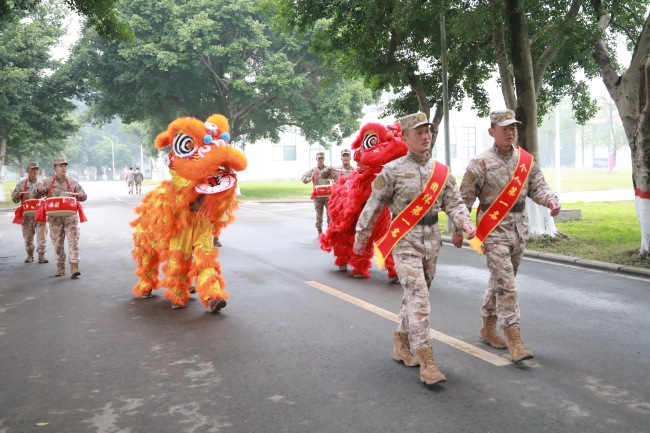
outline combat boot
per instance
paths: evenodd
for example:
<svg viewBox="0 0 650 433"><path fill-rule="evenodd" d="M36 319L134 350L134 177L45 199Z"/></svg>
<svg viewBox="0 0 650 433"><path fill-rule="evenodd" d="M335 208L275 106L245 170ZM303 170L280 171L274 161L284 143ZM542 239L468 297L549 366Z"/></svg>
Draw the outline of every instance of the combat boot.
<svg viewBox="0 0 650 433"><path fill-rule="evenodd" d="M27 257L25 258L24 263L32 263L33 261L33 253L28 253Z"/></svg>
<svg viewBox="0 0 650 433"><path fill-rule="evenodd" d="M79 270L78 263L70 263L71 275L72 278L75 278L81 275L81 273Z"/></svg>
<svg viewBox="0 0 650 433"><path fill-rule="evenodd" d="M399 362L403 362L406 366L413 367L419 365L418 359L414 356L412 354L410 350L409 339L409 333L394 331L393 334L393 358Z"/></svg>
<svg viewBox="0 0 650 433"><path fill-rule="evenodd" d="M508 347L505 341L501 337L498 333L496 328L497 320L497 316L490 316L488 317L482 317L482 325L479 332L479 336L482 341L497 349L504 349Z"/></svg>
<svg viewBox="0 0 650 433"><path fill-rule="evenodd" d="M526 348L520 336L520 328L515 326L504 329L508 342L508 348L513 362L518 362L524 360L531 359L534 357L531 351Z"/></svg>
<svg viewBox="0 0 650 433"><path fill-rule="evenodd" d="M44 253L39 253L38 259L38 263L49 263L49 261L45 258Z"/></svg>
<svg viewBox="0 0 650 433"><path fill-rule="evenodd" d="M61 276L65 274L65 265L63 264L58 264L57 266L57 270L55 274L56 277Z"/></svg>
<svg viewBox="0 0 650 433"><path fill-rule="evenodd" d="M432 347L428 345L425 345L417 349L417 356L420 366L420 381L430 385L446 381L446 377L438 368L433 357Z"/></svg>

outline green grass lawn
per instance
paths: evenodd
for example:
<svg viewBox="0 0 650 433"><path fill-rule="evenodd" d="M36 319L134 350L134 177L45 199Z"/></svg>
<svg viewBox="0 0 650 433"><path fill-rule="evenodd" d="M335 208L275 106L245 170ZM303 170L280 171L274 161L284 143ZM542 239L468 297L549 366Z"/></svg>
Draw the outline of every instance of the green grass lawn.
<svg viewBox="0 0 650 433"><path fill-rule="evenodd" d="M582 214L582 220L557 223L556 227L559 231L559 235L555 237L544 237L528 240L527 249L533 251L550 253L637 267L650 268L650 257L643 258L638 255L640 244L640 227L636 216L635 205L633 201L615 202L587 203L583 202L571 203L571 209L580 209ZM442 232L448 236L446 215L442 212L439 216L439 224Z"/></svg>

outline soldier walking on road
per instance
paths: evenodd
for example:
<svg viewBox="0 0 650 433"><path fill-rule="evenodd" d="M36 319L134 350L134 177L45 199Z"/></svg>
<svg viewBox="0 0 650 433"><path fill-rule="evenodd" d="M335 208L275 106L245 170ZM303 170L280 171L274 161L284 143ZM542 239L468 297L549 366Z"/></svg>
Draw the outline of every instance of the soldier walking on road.
<svg viewBox="0 0 650 433"><path fill-rule="evenodd" d="M324 165L325 156L325 152L318 152L316 158L317 166L309 170L302 175L301 181L306 184L312 181L314 189L311 197L314 202L314 205L316 213L316 222L315 226L319 235L322 233L323 219L323 212L327 213L327 221L329 226L330 220L329 214L327 212L329 196L329 187L331 184L329 177L324 177L323 172L330 169L330 167Z"/></svg>
<svg viewBox="0 0 650 433"><path fill-rule="evenodd" d="M80 234L78 213L67 216L47 216L47 220L50 230L50 234L55 250L57 265L55 276L61 276L65 274L65 264L66 256L64 248L65 237L68 241L69 257L71 276L75 278L81 275L79 268L79 240ZM55 175L51 178L46 178L38 186L34 194L34 198L49 197L73 197L81 203L87 199L87 195L76 179L68 178L66 174L68 165L66 158L62 157L53 159Z"/></svg>
<svg viewBox="0 0 650 433"><path fill-rule="evenodd" d="M24 263L31 263L34 259L34 238L36 234L37 242L38 263L49 263L45 257L46 247L47 226L45 222L39 221L35 221L35 217L34 213L28 214L23 213L21 225L27 255ZM28 162L26 170L28 177L18 183L12 193L12 200L15 204L19 202L22 204L26 200L31 199L32 193L37 188L39 167L38 162Z"/></svg>
<svg viewBox="0 0 650 433"><path fill-rule="evenodd" d="M135 186L136 194L141 194L141 188L144 177L142 172L141 172L137 166L133 174L133 179Z"/></svg>
<svg viewBox="0 0 650 433"><path fill-rule="evenodd" d="M481 205L477 213L477 237L482 241L490 276L483 303L481 307L482 325L479 332L480 339L495 348L503 349L507 347L514 362L533 358L533 354L524 344L520 335L520 316L515 279L524 251L529 232L528 216L525 207L525 198L529 197L536 203L550 208L552 217L559 213L560 205L557 197L546 182L542 173L526 150L514 146L517 140L517 134L515 114L513 110L499 110L491 113L489 133L494 139L494 145L470 161L460 187L462 196L467 208L471 209L477 197ZM456 229L451 240L459 248L462 243L462 235ZM501 338L496 329L497 320L506 334L507 343ZM484 240L481 233L487 233Z"/></svg>
<svg viewBox="0 0 650 433"><path fill-rule="evenodd" d="M376 221L384 206L388 206L393 216L393 220L386 236L374 245L384 259L392 251L398 277L404 291L399 317L398 330L393 333L393 358L409 366L420 366L420 380L429 385L445 381L446 377L438 368L434 359L429 334L429 318L430 312L429 289L435 275L437 259L441 246L441 236L438 224L438 211L445 211L455 227L466 232L469 238L474 237L474 228L470 221L469 213L461 198L453 177L449 175L448 167L433 160L429 152L432 138L431 124L424 113L414 113L399 120L404 139L409 149L407 155L386 164L373 183L372 192L358 220L353 251L359 255L363 253ZM411 349L415 350L417 355L413 356Z"/></svg>
<svg viewBox="0 0 650 433"><path fill-rule="evenodd" d="M127 184L128 190L128 194L133 194L134 192L134 173L131 166L129 168L125 175L125 180Z"/></svg>

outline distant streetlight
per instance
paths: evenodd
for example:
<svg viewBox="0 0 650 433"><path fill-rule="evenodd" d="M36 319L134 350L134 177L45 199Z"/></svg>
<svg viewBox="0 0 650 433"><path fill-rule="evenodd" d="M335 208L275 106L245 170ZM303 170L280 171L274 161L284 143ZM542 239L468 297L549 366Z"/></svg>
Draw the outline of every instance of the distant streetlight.
<svg viewBox="0 0 650 433"><path fill-rule="evenodd" d="M115 178L116 174L115 169L114 147L114 145L113 140L106 136L103 136L103 137L111 142L112 158L112 164L113 176L113 180L117 180Z"/></svg>

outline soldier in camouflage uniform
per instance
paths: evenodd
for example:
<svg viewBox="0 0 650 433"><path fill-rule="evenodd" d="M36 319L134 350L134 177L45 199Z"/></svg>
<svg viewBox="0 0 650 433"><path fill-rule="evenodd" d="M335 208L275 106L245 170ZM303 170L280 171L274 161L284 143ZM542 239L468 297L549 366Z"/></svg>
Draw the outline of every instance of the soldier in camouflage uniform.
<svg viewBox="0 0 650 433"><path fill-rule="evenodd" d="M529 232L528 216L525 207L525 198L529 197L536 203L550 208L552 217L560 212L559 200L546 182L538 166L533 162L527 181L522 187L520 197L501 222L484 240L484 251L490 273L490 277L481 310L483 323L479 332L480 339L495 348L508 349L514 362L534 357L524 345L520 335L520 316L515 279L524 251ZM460 187L461 194L468 209L471 209L476 199L480 201L480 210L476 218L479 222L483 214L511 180L518 161L519 151L514 145L517 139L516 121L514 110L499 110L491 113L489 134L494 138L494 145L470 161ZM497 320L507 336L507 345L496 330ZM457 247L463 241L456 231L451 239Z"/></svg>
<svg viewBox="0 0 650 433"><path fill-rule="evenodd" d="M38 263L49 263L45 256L46 246L47 226L45 222L35 221L33 215L29 215L23 214L21 225L27 256L24 262L29 263L33 262L34 258L34 238L36 234L37 242ZM12 201L15 203L21 203L25 200L30 199L34 190L36 189L38 182L37 178L39 170L39 166L37 162L28 162L26 170L28 177L18 183L12 193Z"/></svg>
<svg viewBox="0 0 650 433"><path fill-rule="evenodd" d="M334 183L338 183L339 179L344 177L348 175L354 171L354 167L352 167L350 163L351 157L351 151L348 149L343 149L341 152L342 165L338 167L327 167L323 169L322 176L327 179L331 179Z"/></svg>
<svg viewBox="0 0 650 433"><path fill-rule="evenodd" d="M331 183L329 177L323 177L323 171L331 169L324 164L325 155L324 152L318 152L316 158L317 162L317 166L309 170L302 175L301 181L306 184L312 181L314 187L321 185L330 185ZM316 213L316 222L315 226L319 235L322 233L323 219L323 212L327 213L327 211L329 196L325 197L312 197ZM330 220L329 213L327 216L327 221L329 226Z"/></svg>
<svg viewBox="0 0 650 433"><path fill-rule="evenodd" d="M65 274L65 264L66 256L64 248L65 237L68 239L69 259L71 274L73 278L80 276L79 265L79 238L80 234L78 213L68 216L47 216L51 239L54 245L57 263L57 270L54 276L61 276ZM55 177L44 179L33 194L34 198L51 197L74 197L81 202L87 200L87 195L76 179L68 178L66 174L68 165L65 157L53 159Z"/></svg>
<svg viewBox="0 0 650 433"><path fill-rule="evenodd" d="M453 176L449 176L440 194L425 216L405 234L392 250L396 271L404 291L399 317L398 331L393 333L393 358L409 366L420 366L420 380L428 384L433 384L447 380L434 362L429 334L429 316L430 312L429 289L435 274L438 255L441 247L441 234L437 223L439 211L445 211L453 224L468 233L468 237L474 237L475 230L470 221L469 213L457 189ZM353 251L359 255L363 252L374 225L384 206L388 207L394 217L404 209L424 190L433 170L433 161L430 155L432 135L429 123L424 113L415 113L399 120L405 141L409 149L407 155L386 164L373 183L372 192L358 220ZM416 351L417 357L412 356L411 349Z"/></svg>

